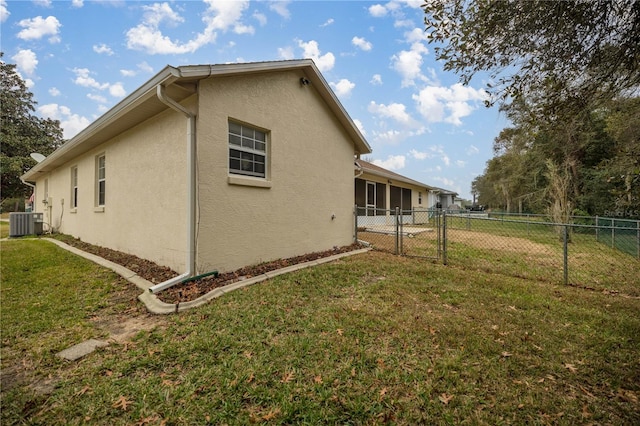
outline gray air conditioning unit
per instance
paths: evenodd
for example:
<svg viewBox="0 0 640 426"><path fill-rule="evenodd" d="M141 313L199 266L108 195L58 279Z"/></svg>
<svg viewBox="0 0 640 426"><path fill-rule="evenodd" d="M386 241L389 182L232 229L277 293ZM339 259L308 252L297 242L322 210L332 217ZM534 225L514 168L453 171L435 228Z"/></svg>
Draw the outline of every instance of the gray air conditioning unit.
<svg viewBox="0 0 640 426"><path fill-rule="evenodd" d="M10 228L9 237L19 237L29 235L41 235L43 232L43 213L33 213L13 212L9 214Z"/></svg>

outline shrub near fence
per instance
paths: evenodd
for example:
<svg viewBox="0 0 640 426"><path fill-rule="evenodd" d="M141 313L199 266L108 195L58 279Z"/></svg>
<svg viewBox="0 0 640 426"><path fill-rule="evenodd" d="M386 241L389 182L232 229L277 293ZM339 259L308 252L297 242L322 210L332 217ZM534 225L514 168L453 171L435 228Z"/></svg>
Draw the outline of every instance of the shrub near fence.
<svg viewBox="0 0 640 426"><path fill-rule="evenodd" d="M535 280L575 285L640 297L640 259L638 255L640 243L640 232L628 223L638 224L629 220L625 227L617 226L619 220L608 222L598 217L598 226L585 221L580 224L561 224L549 222L542 216L529 216L503 215L490 217L486 214L429 210L397 212L390 210L379 210L369 216L355 216L357 238L369 244L375 249L386 251L401 255L429 258L449 265Z"/></svg>

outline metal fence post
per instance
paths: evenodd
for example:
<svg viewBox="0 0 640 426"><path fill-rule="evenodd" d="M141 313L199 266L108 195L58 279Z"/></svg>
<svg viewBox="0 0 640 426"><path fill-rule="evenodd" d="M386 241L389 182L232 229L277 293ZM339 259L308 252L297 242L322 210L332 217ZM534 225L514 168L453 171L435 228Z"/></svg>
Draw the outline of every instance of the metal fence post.
<svg viewBox="0 0 640 426"><path fill-rule="evenodd" d="M447 230L446 211L443 211L442 215L443 225L443 265L447 265Z"/></svg>
<svg viewBox="0 0 640 426"><path fill-rule="evenodd" d="M615 219L612 219L611 222L611 247L615 249Z"/></svg>
<svg viewBox="0 0 640 426"><path fill-rule="evenodd" d="M399 221L398 217L399 211L399 207L396 207L395 210L395 254L398 255L399 253Z"/></svg>
<svg viewBox="0 0 640 426"><path fill-rule="evenodd" d="M355 241L353 242L357 243L358 241L358 210L357 203L354 207L354 217L355 231L354 230Z"/></svg>
<svg viewBox="0 0 640 426"><path fill-rule="evenodd" d="M599 240L599 218L596 214L595 218L596 234L596 242L600 241Z"/></svg>
<svg viewBox="0 0 640 426"><path fill-rule="evenodd" d="M565 224L564 229L563 248L563 252L564 260L563 258L564 278L564 284L568 286L568 245L569 233L568 224Z"/></svg>
<svg viewBox="0 0 640 426"><path fill-rule="evenodd" d="M441 232L440 211L436 208L435 215L436 219L437 239L437 256L439 260L442 252L441 247Z"/></svg>

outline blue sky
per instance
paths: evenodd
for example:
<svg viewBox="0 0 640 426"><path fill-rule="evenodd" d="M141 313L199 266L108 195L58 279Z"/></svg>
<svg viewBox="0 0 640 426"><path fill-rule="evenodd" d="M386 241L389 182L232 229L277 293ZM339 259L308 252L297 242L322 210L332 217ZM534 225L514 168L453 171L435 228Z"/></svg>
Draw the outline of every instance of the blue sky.
<svg viewBox="0 0 640 426"><path fill-rule="evenodd" d="M162 1L24 1L0 0L1 47L5 62L14 63L38 103L37 115L61 120L65 138L72 137L167 65L207 64L312 58L374 150L369 159L384 167L426 184L453 190L470 200L470 182L484 170L486 161L493 156L492 141L507 124L496 108L485 109L482 77L476 78L466 87L459 84L458 75L443 71L424 35L422 0L388 1Z"/></svg>

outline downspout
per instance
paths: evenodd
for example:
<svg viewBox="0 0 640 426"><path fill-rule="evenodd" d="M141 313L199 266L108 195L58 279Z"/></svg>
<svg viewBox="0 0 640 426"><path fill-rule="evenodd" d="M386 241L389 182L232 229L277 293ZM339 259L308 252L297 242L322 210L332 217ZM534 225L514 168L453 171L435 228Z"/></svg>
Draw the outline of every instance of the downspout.
<svg viewBox="0 0 640 426"><path fill-rule="evenodd" d="M20 177L21 182L25 185L31 187L33 190L34 195L36 190L36 185L27 182L21 178ZM32 212L34 212L36 203L35 200L35 196L34 199L32 206Z"/></svg>
<svg viewBox="0 0 640 426"><path fill-rule="evenodd" d="M160 84L156 86L157 96L159 100L174 110L183 114L188 119L187 126L187 180L188 184L187 207L187 251L186 272L178 276L148 288L151 293L157 293L181 282L195 274L195 252L196 216L196 134L195 130L196 122L196 116L177 102L166 95L164 86Z"/></svg>

